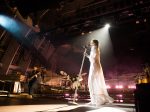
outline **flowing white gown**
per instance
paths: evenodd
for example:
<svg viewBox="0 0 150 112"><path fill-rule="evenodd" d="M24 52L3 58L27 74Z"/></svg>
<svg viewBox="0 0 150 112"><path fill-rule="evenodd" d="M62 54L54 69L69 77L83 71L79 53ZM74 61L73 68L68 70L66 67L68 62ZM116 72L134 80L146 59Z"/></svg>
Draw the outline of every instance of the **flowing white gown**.
<svg viewBox="0 0 150 112"><path fill-rule="evenodd" d="M110 103L114 102L113 101L113 98L110 97L107 91L107 90L104 78L102 67L100 61L100 52L98 48L94 46L91 46L91 48L90 55L88 57L90 62L90 66L88 80L88 85L90 94L91 102L89 102L93 105L99 106L103 104Z"/></svg>

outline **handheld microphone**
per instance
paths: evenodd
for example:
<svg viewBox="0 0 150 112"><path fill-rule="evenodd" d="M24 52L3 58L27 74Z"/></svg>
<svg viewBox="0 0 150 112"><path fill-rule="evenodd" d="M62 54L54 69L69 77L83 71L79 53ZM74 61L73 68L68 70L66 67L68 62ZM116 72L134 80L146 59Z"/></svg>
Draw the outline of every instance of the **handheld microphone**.
<svg viewBox="0 0 150 112"><path fill-rule="evenodd" d="M86 46L82 46L84 48L88 48Z"/></svg>
<svg viewBox="0 0 150 112"><path fill-rule="evenodd" d="M89 46L90 45L84 45L83 48L87 49Z"/></svg>

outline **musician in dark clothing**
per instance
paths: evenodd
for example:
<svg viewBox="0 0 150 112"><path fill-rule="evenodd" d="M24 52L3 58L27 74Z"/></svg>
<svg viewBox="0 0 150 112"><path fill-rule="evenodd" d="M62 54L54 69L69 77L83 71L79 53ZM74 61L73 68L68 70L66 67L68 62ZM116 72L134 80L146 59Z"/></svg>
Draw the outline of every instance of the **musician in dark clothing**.
<svg viewBox="0 0 150 112"><path fill-rule="evenodd" d="M37 67L34 67L33 71L32 72L28 74L28 91L29 95L35 94L37 92L39 80L38 79L40 75L40 72Z"/></svg>
<svg viewBox="0 0 150 112"><path fill-rule="evenodd" d="M42 67L41 68L41 83L42 85L45 81L46 72L47 72L46 68Z"/></svg>

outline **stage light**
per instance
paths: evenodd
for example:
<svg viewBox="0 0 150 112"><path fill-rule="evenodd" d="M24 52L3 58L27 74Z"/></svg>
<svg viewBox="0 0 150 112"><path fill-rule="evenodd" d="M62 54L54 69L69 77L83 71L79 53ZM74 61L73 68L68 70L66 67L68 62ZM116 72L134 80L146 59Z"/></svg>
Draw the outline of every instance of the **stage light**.
<svg viewBox="0 0 150 112"><path fill-rule="evenodd" d="M129 84L128 89L136 89L136 86L134 85L130 85Z"/></svg>
<svg viewBox="0 0 150 112"><path fill-rule="evenodd" d="M82 31L81 35L85 35L84 31L83 33Z"/></svg>
<svg viewBox="0 0 150 112"><path fill-rule="evenodd" d="M7 28L11 26L11 27L15 27L16 25L16 23L14 19L10 17L4 15L0 15L0 25L3 27Z"/></svg>
<svg viewBox="0 0 150 112"><path fill-rule="evenodd" d="M136 24L139 24L141 22L138 20L136 20Z"/></svg>
<svg viewBox="0 0 150 112"><path fill-rule="evenodd" d="M65 97L69 97L71 95L69 93L65 93Z"/></svg>
<svg viewBox="0 0 150 112"><path fill-rule="evenodd" d="M26 43L23 38L27 33L29 31L29 27L23 23L16 19L6 15L0 15L0 26L12 35L13 37L14 38L19 41L24 41L24 44L29 44L26 40Z"/></svg>
<svg viewBox="0 0 150 112"><path fill-rule="evenodd" d="M1 26L9 32L13 34L14 36L19 37L20 35L21 30L21 26L19 22L12 18L8 16L2 15L0 15L0 26Z"/></svg>
<svg viewBox="0 0 150 112"><path fill-rule="evenodd" d="M89 31L89 34L93 33L91 32L93 31Z"/></svg>
<svg viewBox="0 0 150 112"><path fill-rule="evenodd" d="M120 100L121 103L123 103L123 100Z"/></svg>
<svg viewBox="0 0 150 112"><path fill-rule="evenodd" d="M110 85L106 85L107 90L108 89L111 89L111 86Z"/></svg>
<svg viewBox="0 0 150 112"><path fill-rule="evenodd" d="M105 28L109 29L107 28L110 28L110 24L106 24L105 27Z"/></svg>
<svg viewBox="0 0 150 112"><path fill-rule="evenodd" d="M122 94L118 94L115 96L122 98L124 96Z"/></svg>
<svg viewBox="0 0 150 112"><path fill-rule="evenodd" d="M123 89L123 85L116 85L115 88L118 89Z"/></svg>
<svg viewBox="0 0 150 112"><path fill-rule="evenodd" d="M0 26L4 27L4 26L8 25L9 21L10 22L9 18L3 15L0 15Z"/></svg>
<svg viewBox="0 0 150 112"><path fill-rule="evenodd" d="M147 19L146 18L142 21L147 22Z"/></svg>

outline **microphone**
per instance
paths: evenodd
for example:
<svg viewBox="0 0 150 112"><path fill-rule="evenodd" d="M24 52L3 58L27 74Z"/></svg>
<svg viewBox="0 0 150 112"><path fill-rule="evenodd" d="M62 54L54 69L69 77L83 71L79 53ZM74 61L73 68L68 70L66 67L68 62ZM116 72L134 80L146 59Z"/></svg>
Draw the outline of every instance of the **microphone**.
<svg viewBox="0 0 150 112"><path fill-rule="evenodd" d="M87 49L89 46L90 45L84 45L83 48Z"/></svg>
<svg viewBox="0 0 150 112"><path fill-rule="evenodd" d="M86 48L86 46L81 46L84 48Z"/></svg>

